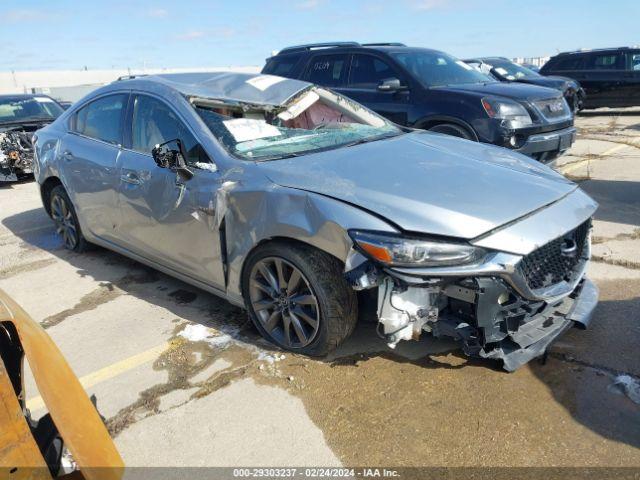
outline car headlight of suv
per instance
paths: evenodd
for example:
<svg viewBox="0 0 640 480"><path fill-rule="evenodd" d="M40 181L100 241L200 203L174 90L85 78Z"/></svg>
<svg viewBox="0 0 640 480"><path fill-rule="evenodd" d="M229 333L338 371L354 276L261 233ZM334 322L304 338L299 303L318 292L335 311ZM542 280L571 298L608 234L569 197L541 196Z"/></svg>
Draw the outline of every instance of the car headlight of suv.
<svg viewBox="0 0 640 480"><path fill-rule="evenodd" d="M431 267L461 265L477 262L486 255L486 250L467 244L398 236L375 232L352 230L348 232L356 246L368 257L388 266L415 267Z"/></svg>
<svg viewBox="0 0 640 480"><path fill-rule="evenodd" d="M481 101L484 109L489 117L503 120L508 128L520 128L531 125L533 122L527 110L520 104L509 100L497 99L489 97L485 97Z"/></svg>

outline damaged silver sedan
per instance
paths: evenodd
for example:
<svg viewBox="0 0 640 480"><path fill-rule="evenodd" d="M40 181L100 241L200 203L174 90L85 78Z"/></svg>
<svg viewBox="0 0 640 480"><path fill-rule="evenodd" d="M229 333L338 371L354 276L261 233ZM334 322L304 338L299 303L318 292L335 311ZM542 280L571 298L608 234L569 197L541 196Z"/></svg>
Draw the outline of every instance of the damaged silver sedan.
<svg viewBox="0 0 640 480"><path fill-rule="evenodd" d="M358 294L377 302L378 332L391 347L424 334L457 339L469 356L502 360L505 369L512 371L543 352L549 344L573 325L587 326L597 302L597 289L584 275L590 254L590 229L596 203L574 184L536 161L505 149L426 132L400 128L358 104L331 91L303 82L274 76L226 73L200 73L140 77L117 81L90 94L37 134L35 171L45 207L70 250L82 251L90 242L116 251L246 307L259 332L283 349L321 356L348 338L358 318Z"/></svg>

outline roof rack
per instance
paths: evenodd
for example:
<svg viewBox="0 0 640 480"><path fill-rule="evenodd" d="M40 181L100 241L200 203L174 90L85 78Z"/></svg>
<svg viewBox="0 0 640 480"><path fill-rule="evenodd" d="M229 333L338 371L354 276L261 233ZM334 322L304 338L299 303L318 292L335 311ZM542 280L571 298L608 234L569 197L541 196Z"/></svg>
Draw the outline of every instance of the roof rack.
<svg viewBox="0 0 640 480"><path fill-rule="evenodd" d="M581 49L573 51L567 51L559 53L558 55L565 55L585 53L594 52L602 52L622 50L627 50L631 48L627 46L620 47L597 48L589 48Z"/></svg>
<svg viewBox="0 0 640 480"><path fill-rule="evenodd" d="M141 77L147 76L147 74L132 74L130 75L124 75L117 78L116 81L120 81L129 80Z"/></svg>
<svg viewBox="0 0 640 480"><path fill-rule="evenodd" d="M385 46L389 46L406 47L406 44L398 42L377 42L373 43L365 43L361 46L370 47Z"/></svg>
<svg viewBox="0 0 640 480"><path fill-rule="evenodd" d="M280 50L278 54L289 53L301 51L306 51L314 49L326 48L341 47L356 47L361 45L356 42L327 42L325 43L317 43L298 45L287 47L281 50Z"/></svg>

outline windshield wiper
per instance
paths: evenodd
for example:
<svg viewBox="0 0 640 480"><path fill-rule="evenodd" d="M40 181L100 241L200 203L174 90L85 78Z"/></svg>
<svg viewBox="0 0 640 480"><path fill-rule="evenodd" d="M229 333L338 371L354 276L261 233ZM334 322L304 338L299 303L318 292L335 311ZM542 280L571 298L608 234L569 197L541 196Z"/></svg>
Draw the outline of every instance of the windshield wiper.
<svg viewBox="0 0 640 480"><path fill-rule="evenodd" d="M372 137L367 137L345 144L341 147L349 147L362 144L376 141L394 137L401 135L401 134L391 133Z"/></svg>

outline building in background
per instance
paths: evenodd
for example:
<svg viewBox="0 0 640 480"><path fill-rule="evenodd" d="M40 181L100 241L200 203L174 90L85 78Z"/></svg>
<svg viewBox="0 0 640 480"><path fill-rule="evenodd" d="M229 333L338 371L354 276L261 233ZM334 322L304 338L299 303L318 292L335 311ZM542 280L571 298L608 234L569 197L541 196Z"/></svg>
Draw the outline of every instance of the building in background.
<svg viewBox="0 0 640 480"><path fill-rule="evenodd" d="M0 94L23 93L43 93L63 102L75 102L94 89L114 81L120 77L134 75L146 75L166 73L217 71L228 71L258 73L261 67L255 66L229 66L227 67L189 68L127 69L91 70L20 71L0 72Z"/></svg>

